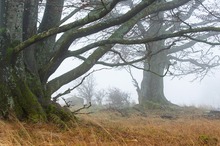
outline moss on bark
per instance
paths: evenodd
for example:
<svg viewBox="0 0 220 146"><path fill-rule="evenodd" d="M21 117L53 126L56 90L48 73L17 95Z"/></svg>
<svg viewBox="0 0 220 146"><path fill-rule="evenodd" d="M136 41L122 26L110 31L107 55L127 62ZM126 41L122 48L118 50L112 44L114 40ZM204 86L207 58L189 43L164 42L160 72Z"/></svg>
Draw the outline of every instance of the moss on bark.
<svg viewBox="0 0 220 146"><path fill-rule="evenodd" d="M0 101L0 115L4 117L5 118L7 118L8 117L10 108L13 108L11 107L13 103L12 99L13 101L11 93L8 87L4 83L0 83L0 96L1 94Z"/></svg>
<svg viewBox="0 0 220 146"><path fill-rule="evenodd" d="M73 117L71 113L68 109L65 110L64 108L59 105L53 104L49 104L51 105L47 106L46 110L47 116L49 120L50 121L57 125L64 130L66 130L68 126L67 126L66 122L70 121Z"/></svg>
<svg viewBox="0 0 220 146"><path fill-rule="evenodd" d="M24 118L34 122L43 121L47 120L46 119L46 115L41 105L38 101L37 98L31 91L25 82L20 80L17 80L16 83L17 83L15 89L14 87L13 95L15 104L14 106L14 110L16 114L19 119L24 119Z"/></svg>
<svg viewBox="0 0 220 146"><path fill-rule="evenodd" d="M35 95L30 89L24 81L18 81L17 87L15 91L14 97L15 105L14 109L18 118L21 119L28 119L29 121L36 122L49 120L50 121L57 124L63 128L64 127L65 128L66 127L65 122L70 120L72 117L71 112L66 109L55 103L43 104L40 103Z"/></svg>
<svg viewBox="0 0 220 146"><path fill-rule="evenodd" d="M1 59L0 64L0 117L9 118L11 113L16 116L20 120L25 120L33 122L42 122L50 120L63 128L66 128L65 121L69 121L72 117L71 113L55 103L52 103L48 94L46 90L45 92L40 80L37 75L31 75L25 71L22 67L20 68L12 67L8 61L2 61ZM21 68L22 72L19 72L20 70Z"/></svg>

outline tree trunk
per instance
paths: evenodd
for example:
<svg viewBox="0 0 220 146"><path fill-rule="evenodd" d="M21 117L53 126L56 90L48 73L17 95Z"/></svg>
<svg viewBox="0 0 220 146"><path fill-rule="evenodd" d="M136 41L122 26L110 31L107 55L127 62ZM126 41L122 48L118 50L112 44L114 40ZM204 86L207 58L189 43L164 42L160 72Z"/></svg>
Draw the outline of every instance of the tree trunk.
<svg viewBox="0 0 220 146"><path fill-rule="evenodd" d="M45 121L48 117L57 120L54 122L60 122L60 121L69 119L70 117L69 113L60 108L60 106L51 103L50 97L45 90L44 86L41 82L37 71L35 59L34 55L34 46L29 47L25 51L18 54L14 54L13 49L18 44L36 33L36 24L37 18L32 16L36 15L37 9L36 3L37 5L38 0L27 0L29 1L21 0L9 0L5 1L1 1L0 10L0 16L1 20L0 27L0 96L0 117L9 118L12 114L16 116L19 120L24 120L24 119L36 122L39 121ZM34 8L31 10L26 8Z"/></svg>
<svg viewBox="0 0 220 146"><path fill-rule="evenodd" d="M141 91L139 99L139 103L141 104L145 104L149 102L152 102L162 104L167 104L169 103L165 97L164 94L164 88L163 77L165 67L168 65L166 60L166 54L165 52L161 52L151 57L151 59L144 63L144 68L146 69L150 69L150 73L149 71L144 71L143 74L143 79L141 85ZM156 49L156 44L154 44L154 49Z"/></svg>
<svg viewBox="0 0 220 146"><path fill-rule="evenodd" d="M63 6L64 4L64 0L47 0L45 11L43 18L38 30L38 33L49 30L50 29L56 26L58 26L61 18ZM36 54L35 54L37 62L37 66L39 67L39 70L45 67L53 55L57 50L55 49L56 39L56 35L52 35L54 36L49 37L38 43L38 47L36 50ZM41 77L41 81L45 83L48 81L46 80L50 77L44 78L46 77Z"/></svg>
<svg viewBox="0 0 220 146"><path fill-rule="evenodd" d="M145 70L151 70L149 71L144 71L143 74L143 79L141 85L141 90L139 94L139 104L143 105L147 105L149 103L155 103L164 105L169 103L165 97L164 95L164 91L163 76L165 68L168 66L169 62L167 58L167 50L165 50L165 42L163 39L162 41L152 42L145 45L146 49L146 53L148 56L147 60L145 60L144 67ZM151 16L150 27L147 33L144 29L144 27L139 25L142 32L145 37L149 37L156 36L163 34L166 30L166 29L162 22L163 22L164 15L163 12L158 13L160 14L155 14Z"/></svg>
<svg viewBox="0 0 220 146"><path fill-rule="evenodd" d="M38 102L36 97L30 90L26 83L24 61L23 53L16 55L13 53L12 48L22 41L23 24L22 20L23 20L24 1L19 1L9 0L4 3L5 8L1 8L1 14L4 14L6 19L2 19L5 21L1 25L1 35L0 33L1 42L0 55L1 53L0 68L0 93L1 91L0 103L1 115L4 117L8 117L10 111L14 111L18 118L27 118L32 120L39 119L44 119L44 113L42 108Z"/></svg>

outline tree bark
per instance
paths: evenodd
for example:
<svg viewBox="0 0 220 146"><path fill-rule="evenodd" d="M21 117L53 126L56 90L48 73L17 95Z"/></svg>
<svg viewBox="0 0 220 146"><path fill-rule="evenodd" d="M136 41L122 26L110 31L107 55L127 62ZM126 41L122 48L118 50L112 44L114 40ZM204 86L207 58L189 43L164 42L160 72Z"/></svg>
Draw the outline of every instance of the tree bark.
<svg viewBox="0 0 220 146"><path fill-rule="evenodd" d="M165 50L165 42L163 39L162 41L152 42L145 45L146 49L146 53L148 56L144 63L144 69L147 70L151 70L149 71L143 71L143 79L141 85L141 90L139 94L139 103L142 105L147 105L149 102L161 104L167 104L169 103L165 97L164 93L164 89L163 76L165 68L168 66L169 62L167 58L167 50ZM152 15L151 16L150 27L148 31L144 30L143 26L138 25L141 29L144 36L147 37L157 36L163 34L165 31L165 27L162 22L163 22L164 15L162 11L160 13Z"/></svg>
<svg viewBox="0 0 220 146"><path fill-rule="evenodd" d="M31 46L27 49L28 51L21 52L18 54L14 54L13 49L16 45L30 37L36 33L36 24L37 18L36 16L38 0L30 0L26 1L18 0L7 0L1 7L1 18L5 17L4 22L1 22L0 29L0 84L0 117L9 118L11 114L15 114L18 119L22 120L26 119L34 122L43 121L47 120L48 118L65 120L70 118L68 111L64 111L58 105L52 104L50 98L44 88L43 84L41 84L39 76L37 72L37 67L35 63L30 61L35 61L35 57L33 57L36 46Z"/></svg>
<svg viewBox="0 0 220 146"><path fill-rule="evenodd" d="M165 97L164 92L164 88L163 77L162 77L164 73L165 67L168 65L166 59L166 54L165 52L161 52L151 58L150 61L145 61L144 66L145 69L150 69L150 73L149 71L144 71L143 74L143 79L141 85L141 93L139 99L139 103L142 104L142 105L147 103L148 102L152 102L162 104L167 104L169 103ZM156 44L154 44L154 49L156 49Z"/></svg>
<svg viewBox="0 0 220 146"><path fill-rule="evenodd" d="M53 28L59 24L61 18L63 6L64 4L64 0L47 0L47 1L43 18L41 23L39 27L38 33L49 30L49 29ZM39 68L39 69L46 65L49 61L51 58L53 53L57 51L58 50L55 50L54 46L56 43L56 35L54 35L47 38L43 40L44 41L39 42L38 47L36 51L37 64ZM43 81L46 83L46 80Z"/></svg>

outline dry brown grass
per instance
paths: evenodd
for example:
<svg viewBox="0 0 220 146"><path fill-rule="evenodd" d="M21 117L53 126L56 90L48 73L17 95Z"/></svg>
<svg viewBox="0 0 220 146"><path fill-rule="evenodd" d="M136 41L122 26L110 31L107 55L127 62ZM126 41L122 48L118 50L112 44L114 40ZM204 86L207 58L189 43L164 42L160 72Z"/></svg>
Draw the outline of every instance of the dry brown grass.
<svg viewBox="0 0 220 146"><path fill-rule="evenodd" d="M202 117L184 114L173 120L166 119L162 119L159 115L155 114L144 117L133 114L128 117L119 117L117 112L111 112L105 111L90 115L81 115L78 122L73 121L69 129L65 131L52 124L41 124L43 123L31 124L23 123L16 121L10 122L0 121L0 146L72 146L112 146L116 145L121 146L131 145L140 146L206 146L220 146L220 120L209 120Z"/></svg>

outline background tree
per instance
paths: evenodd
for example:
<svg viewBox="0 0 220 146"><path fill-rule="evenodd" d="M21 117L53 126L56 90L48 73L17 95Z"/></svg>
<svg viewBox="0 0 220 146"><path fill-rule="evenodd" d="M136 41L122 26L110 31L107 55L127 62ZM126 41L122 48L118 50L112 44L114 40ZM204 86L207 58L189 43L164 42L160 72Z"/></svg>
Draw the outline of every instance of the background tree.
<svg viewBox="0 0 220 146"><path fill-rule="evenodd" d="M78 97L84 98L86 102L86 104L88 104L92 102L92 99L95 95L95 90L96 84L95 79L93 75L91 75L87 77L80 86L76 88L78 92Z"/></svg>
<svg viewBox="0 0 220 146"><path fill-rule="evenodd" d="M121 109L126 107L130 106L130 97L128 93L124 92L117 88L111 88L113 89L109 89L109 92L107 96L107 101L110 107L113 108Z"/></svg>
<svg viewBox="0 0 220 146"><path fill-rule="evenodd" d="M167 2L155 2L155 0L145 0L136 3L133 8L126 7L126 11L120 11L119 16L111 15L114 10L121 9L122 4L122 0L102 1L102 5L85 5L80 1L49 0L41 2L37 0L5 0L0 2L0 16L1 20L0 27L0 96L0 108L1 116L6 117L12 112L20 119L28 119L33 121L46 120L51 117L56 117L62 120L68 120L71 114L61 108L51 100L51 95L64 85L82 76L90 70L94 65L99 63L111 66L116 66L135 63L140 61L146 59L146 55L139 57L128 53L130 60L125 60L121 54L122 48L114 44L145 44L151 42L174 37L183 36L190 33L194 33L212 31L219 31L219 27L193 27L175 31L175 33L170 33L148 38L140 38L126 39L127 34L129 36L132 29L139 21L160 11L167 11L181 6L186 4L191 0L174 0ZM49 80L52 75L66 58L77 58L82 61L68 71L61 75ZM120 60L116 60L117 63L109 64L117 58L107 59L110 55L119 56ZM42 19L38 24L38 12L43 8ZM92 43L85 40L90 36L96 38ZM98 33L106 34L105 37L99 37Z"/></svg>
<svg viewBox="0 0 220 146"><path fill-rule="evenodd" d="M163 79L164 75L178 76L191 74L195 74L197 79L198 78L202 79L210 70L215 68L219 66L219 58L218 53L214 47L213 48L214 43L209 43L207 40L211 38L217 42L219 41L212 37L217 37L218 33L208 32L209 33L204 33L185 35L182 37L172 40L163 40L155 42L152 42L145 44L143 54L148 54L148 58L144 62L143 80L142 80L140 88L133 76L132 79L137 90L139 99L139 103L143 105L150 102L158 103L164 105L171 104L167 100L164 94L164 88ZM208 25L211 26L220 20L216 17L209 17L211 13L215 13L213 9L208 10L210 11L205 10L206 8L203 4L204 0L202 1L194 1L190 3L185 7L181 8L177 10L172 10L168 12L164 12L156 13L150 16L142 21L138 23L136 30L141 35L146 38L148 37L157 36L166 33L174 32L178 30L195 27L200 27ZM202 42L207 45L200 46ZM188 9L187 13L182 9ZM128 72L132 75L131 72L131 71ZM132 7L132 3L130 6ZM216 45L219 43L215 43Z"/></svg>
<svg viewBox="0 0 220 146"><path fill-rule="evenodd" d="M95 100L98 106L99 104L99 106L103 105L103 102L107 94L105 90L103 89L96 91L95 94Z"/></svg>

